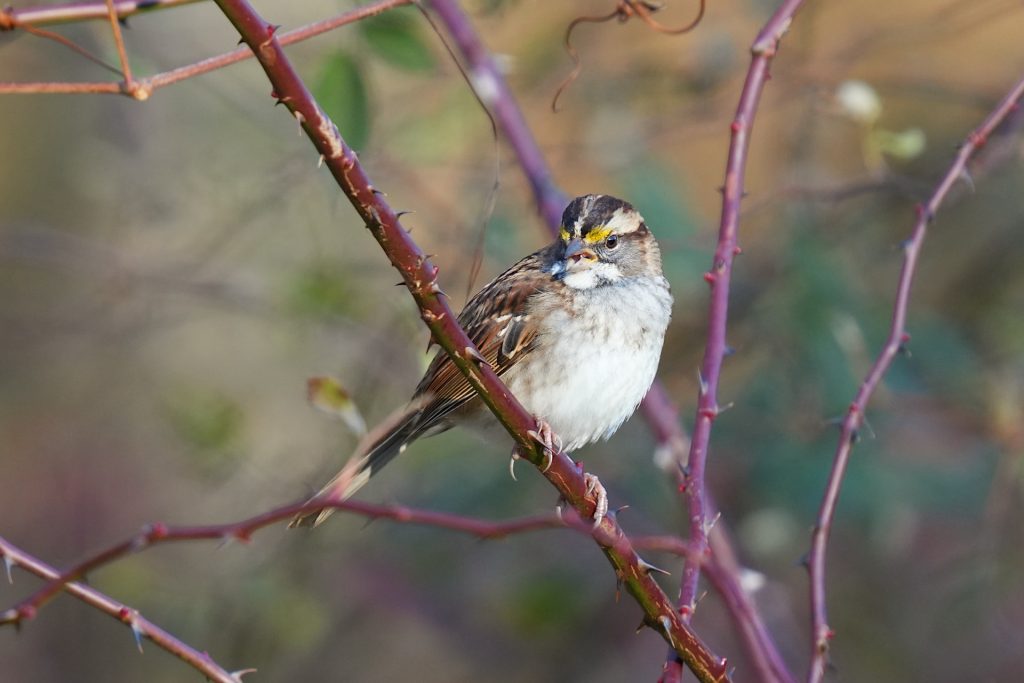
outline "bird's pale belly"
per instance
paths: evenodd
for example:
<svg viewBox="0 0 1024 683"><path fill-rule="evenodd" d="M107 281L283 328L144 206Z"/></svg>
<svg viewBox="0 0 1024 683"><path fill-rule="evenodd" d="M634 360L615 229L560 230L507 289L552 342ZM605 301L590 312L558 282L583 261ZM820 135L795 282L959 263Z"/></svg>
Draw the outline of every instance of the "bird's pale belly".
<svg viewBox="0 0 1024 683"><path fill-rule="evenodd" d="M541 332L537 343L549 346L550 353L533 353L518 366L511 368L503 378L512 391L532 413L546 420L562 441L564 449L572 451L599 439L610 437L632 414L652 384L658 365L669 313L657 297L670 297L668 291L659 288L648 292L649 297L632 298L633 309L627 313L608 310L608 305L573 311L574 315L582 316L590 325L566 326L552 315L551 326ZM607 323L614 318L616 324Z"/></svg>

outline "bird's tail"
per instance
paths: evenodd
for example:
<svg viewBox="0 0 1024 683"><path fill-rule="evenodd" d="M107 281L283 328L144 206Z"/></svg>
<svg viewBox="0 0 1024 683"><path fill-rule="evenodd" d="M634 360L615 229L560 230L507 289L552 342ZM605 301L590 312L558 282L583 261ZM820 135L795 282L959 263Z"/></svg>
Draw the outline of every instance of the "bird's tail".
<svg viewBox="0 0 1024 683"><path fill-rule="evenodd" d="M367 483L371 477L405 449L407 445L423 434L421 421L422 411L421 406L413 405L379 426L364 438L342 470L315 495L308 502L319 500L341 501L349 498ZM334 512L334 508L328 507L298 514L289 524L289 528L304 526L317 527Z"/></svg>

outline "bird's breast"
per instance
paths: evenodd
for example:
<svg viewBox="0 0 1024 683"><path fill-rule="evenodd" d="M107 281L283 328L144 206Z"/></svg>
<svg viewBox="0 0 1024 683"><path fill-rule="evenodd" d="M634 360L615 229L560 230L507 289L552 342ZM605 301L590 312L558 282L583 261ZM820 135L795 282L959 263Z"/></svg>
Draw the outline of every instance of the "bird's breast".
<svg viewBox="0 0 1024 683"><path fill-rule="evenodd" d="M602 438L608 438L631 416L653 382L671 312L672 299L664 277L638 279L619 285L592 289L567 298L551 293L537 295L531 314L544 321L539 329L535 346L527 356L507 371L503 378L514 393L532 413L546 420L561 438L565 449L571 451Z"/></svg>

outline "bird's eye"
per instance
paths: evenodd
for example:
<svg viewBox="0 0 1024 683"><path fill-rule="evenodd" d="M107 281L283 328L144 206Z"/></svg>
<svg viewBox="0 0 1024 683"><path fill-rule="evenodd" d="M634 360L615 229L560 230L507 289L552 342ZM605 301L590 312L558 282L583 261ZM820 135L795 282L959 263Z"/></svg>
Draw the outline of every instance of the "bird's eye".
<svg viewBox="0 0 1024 683"><path fill-rule="evenodd" d="M605 243L606 248L610 249L614 249L618 246L619 240L618 236L614 235L611 235L606 238Z"/></svg>

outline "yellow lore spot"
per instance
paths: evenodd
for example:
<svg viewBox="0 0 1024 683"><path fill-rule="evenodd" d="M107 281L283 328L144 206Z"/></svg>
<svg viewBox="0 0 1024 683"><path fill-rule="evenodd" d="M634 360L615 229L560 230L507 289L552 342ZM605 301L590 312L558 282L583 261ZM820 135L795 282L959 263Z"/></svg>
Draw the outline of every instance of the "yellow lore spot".
<svg viewBox="0 0 1024 683"><path fill-rule="evenodd" d="M612 229L607 227L593 227L587 234L584 239L585 242L589 244L595 244L603 241L612 234Z"/></svg>

